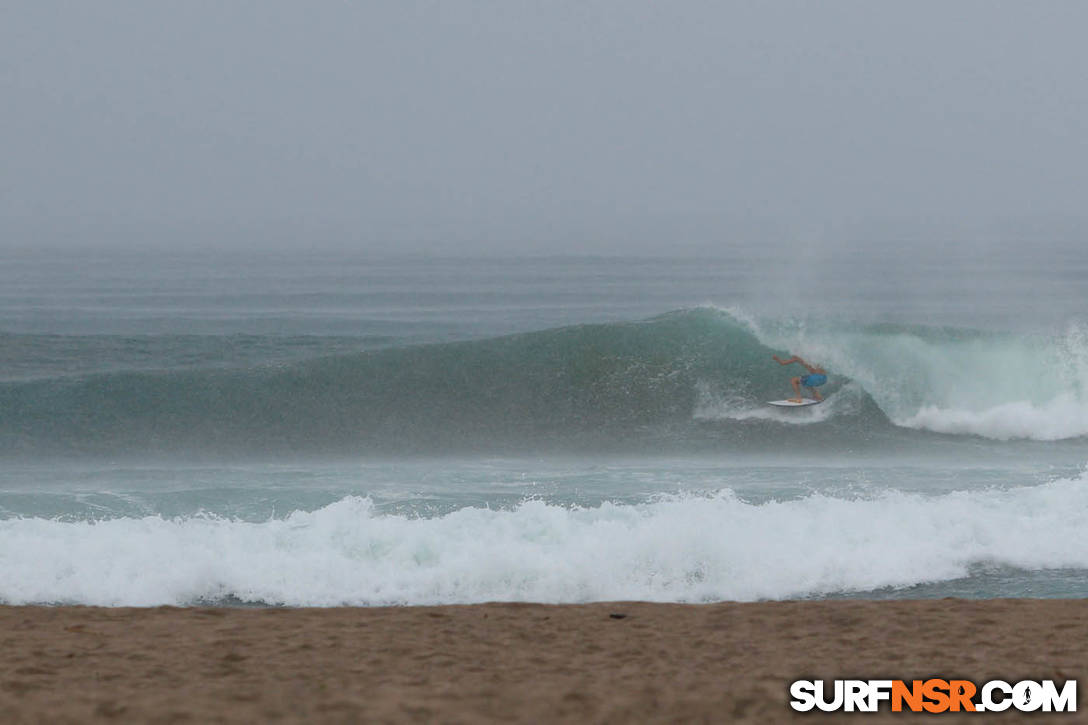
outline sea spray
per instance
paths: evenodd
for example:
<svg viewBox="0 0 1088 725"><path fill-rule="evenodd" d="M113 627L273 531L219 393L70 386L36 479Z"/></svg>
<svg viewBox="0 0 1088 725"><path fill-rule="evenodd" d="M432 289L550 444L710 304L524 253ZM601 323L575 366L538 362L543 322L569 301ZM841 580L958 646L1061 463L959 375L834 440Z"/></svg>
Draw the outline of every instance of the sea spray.
<svg viewBox="0 0 1088 725"><path fill-rule="evenodd" d="M736 307L722 311L743 325L766 346L802 352L861 388L896 425L944 433L974 435L997 440L1013 439L1058 440L1088 436L1088 335L1082 324L1070 324L1060 331L1028 334L894 324L863 324L825 319L760 319ZM737 405L717 408L737 412Z"/></svg>
<svg viewBox="0 0 1088 725"><path fill-rule="evenodd" d="M1035 570L1088 567L1088 536L1082 514L1088 507L1088 478L1081 476L1030 486L927 495L890 490L852 498L815 494L799 499L748 503L727 490L710 495L661 495L641 503L576 507L526 500L510 509L468 507L430 518L379 513L368 498L348 497L314 511L298 511L257 523L204 515L168 519L156 516L85 521L15 518L0 521L0 600L9 603L74 603L96 605L148 605L230 601L307 606L463 603L502 600L577 602L626 599L693 602L817 596L964 578L974 566L1001 566Z"/></svg>

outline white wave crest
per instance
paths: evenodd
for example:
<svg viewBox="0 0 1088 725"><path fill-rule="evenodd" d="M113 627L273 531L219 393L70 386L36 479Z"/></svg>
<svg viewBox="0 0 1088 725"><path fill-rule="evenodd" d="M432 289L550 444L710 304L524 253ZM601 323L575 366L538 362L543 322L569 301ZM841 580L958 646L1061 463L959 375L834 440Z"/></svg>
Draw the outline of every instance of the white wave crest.
<svg viewBox="0 0 1088 725"><path fill-rule="evenodd" d="M245 601L304 606L458 603L504 600L571 602L614 600L699 601L783 598L948 580L964 576L973 564L993 563L1029 569L1088 567L1088 530L1081 514L1088 506L1088 481L1083 478L1027 487L926 496L893 491L872 499L845 499L816 495L801 499L752 505L727 494L667 498L639 505L606 504L585 510L526 500L514 510L467 508L433 519L377 514L368 499L350 497L313 512L296 512L284 519L253 523L202 516L170 520L154 517L75 522L27 518L0 521L0 600L9 603L77 603L93 605L183 604L234 597Z"/></svg>
<svg viewBox="0 0 1088 725"><path fill-rule="evenodd" d="M1088 327L1074 323L1058 334L1014 334L911 328L868 327L820 320L760 320L738 308L719 308L753 333L766 346L801 354L823 364L834 378L842 375L861 385L894 423L902 426L956 434L970 434L1001 440L1013 439L1056 440L1088 436Z"/></svg>
<svg viewBox="0 0 1088 725"><path fill-rule="evenodd" d="M914 415L900 422L906 426L953 434L973 434L999 440L1006 440L1018 438L1040 440L1058 440L1088 435L1088 407L1069 395L1061 395L1045 404L1037 405L1027 401L1020 401L998 405L981 411L949 409L942 409L932 405L924 407Z"/></svg>

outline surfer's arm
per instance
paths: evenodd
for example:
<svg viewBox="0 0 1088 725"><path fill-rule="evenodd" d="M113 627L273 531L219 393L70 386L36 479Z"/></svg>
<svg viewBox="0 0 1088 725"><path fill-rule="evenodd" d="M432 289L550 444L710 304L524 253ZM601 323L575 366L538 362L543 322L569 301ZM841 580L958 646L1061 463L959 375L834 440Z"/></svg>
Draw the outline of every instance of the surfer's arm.
<svg viewBox="0 0 1088 725"><path fill-rule="evenodd" d="M800 364L807 369L810 373L821 374L825 374L824 369L818 366L810 364L800 357L795 355L785 360L780 359L777 355L772 355L773 359L781 365L787 365L795 362Z"/></svg>
<svg viewBox="0 0 1088 725"><path fill-rule="evenodd" d="M777 355L772 355L773 359L781 365L787 365L796 362L801 364L806 367L810 367L803 359L796 355L784 360L779 358Z"/></svg>

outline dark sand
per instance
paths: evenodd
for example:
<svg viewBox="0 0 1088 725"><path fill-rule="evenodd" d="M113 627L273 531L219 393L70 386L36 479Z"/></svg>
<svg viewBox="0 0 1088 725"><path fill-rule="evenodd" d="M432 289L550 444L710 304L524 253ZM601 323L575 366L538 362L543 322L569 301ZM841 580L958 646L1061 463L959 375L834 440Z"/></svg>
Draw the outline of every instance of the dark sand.
<svg viewBox="0 0 1088 725"><path fill-rule="evenodd" d="M781 722L790 720L868 722L873 715L795 715L788 707L788 683L795 679L959 677L979 682L989 679L1081 679L1088 673L1088 602L1081 600L945 600L921 601L824 601L694 605L619 603L580 605L498 604L434 607L307 609L0 607L3 635L0 711L3 722L493 722ZM1083 693L1076 714L929 716L883 713L892 722L1085 721Z"/></svg>

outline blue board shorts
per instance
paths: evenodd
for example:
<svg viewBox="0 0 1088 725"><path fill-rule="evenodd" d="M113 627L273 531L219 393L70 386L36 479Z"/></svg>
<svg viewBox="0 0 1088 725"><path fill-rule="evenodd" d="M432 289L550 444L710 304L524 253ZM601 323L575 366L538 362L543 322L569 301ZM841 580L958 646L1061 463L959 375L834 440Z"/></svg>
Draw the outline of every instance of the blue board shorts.
<svg viewBox="0 0 1088 725"><path fill-rule="evenodd" d="M803 376L800 380L801 385L811 388L822 386L827 382L827 376L824 374L816 374L814 373Z"/></svg>

